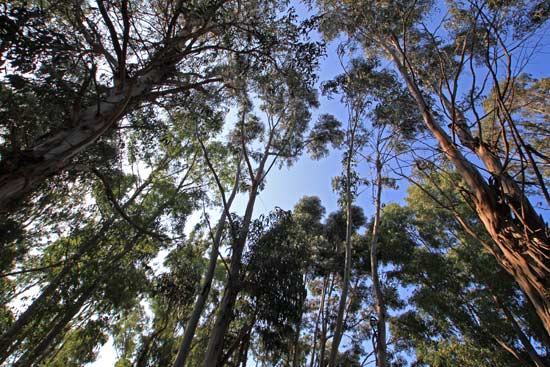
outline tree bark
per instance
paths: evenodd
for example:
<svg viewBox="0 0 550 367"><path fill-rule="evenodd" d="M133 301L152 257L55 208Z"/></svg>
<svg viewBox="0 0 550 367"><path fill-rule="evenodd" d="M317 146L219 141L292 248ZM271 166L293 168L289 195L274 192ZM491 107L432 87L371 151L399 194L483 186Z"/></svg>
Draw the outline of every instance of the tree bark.
<svg viewBox="0 0 550 367"><path fill-rule="evenodd" d="M240 287L241 279L241 261L250 225L255 202L258 190L258 182L254 181L249 193L249 197L238 241L234 244L233 249L228 277L225 287L224 295L220 304L215 323L209 341L203 365L206 367L217 366L223 350L223 342L232 317L233 309Z"/></svg>
<svg viewBox="0 0 550 367"><path fill-rule="evenodd" d="M379 41L379 44L390 56L406 83L407 87L417 104L426 125L438 142L442 151L455 167L471 192L471 198L479 218L500 251L496 258L498 263L513 276L532 303L546 331L550 334L550 241L548 235L550 231L542 219L536 212L523 191L509 174L505 171L499 158L482 142L475 142L466 129L457 135L464 145L471 148L484 165L487 170L499 183L501 192L495 192L488 184L473 163L466 159L449 135L439 125L411 73L410 67L406 63L406 55L396 40ZM499 201L498 195L505 195L507 209ZM458 129L462 130L461 121L457 120Z"/></svg>

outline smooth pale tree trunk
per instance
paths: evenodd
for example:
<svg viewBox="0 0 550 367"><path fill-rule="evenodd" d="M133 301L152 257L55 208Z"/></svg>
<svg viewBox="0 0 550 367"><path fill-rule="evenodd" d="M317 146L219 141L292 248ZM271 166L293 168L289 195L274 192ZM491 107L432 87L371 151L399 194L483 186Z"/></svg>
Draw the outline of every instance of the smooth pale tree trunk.
<svg viewBox="0 0 550 367"><path fill-rule="evenodd" d="M0 210L5 211L11 210L15 200L32 190L46 179L62 170L70 163L71 159L92 144L127 113L127 108L130 101L146 94L153 86L155 81L162 74L151 72L150 79L142 78L133 83L111 89L107 97L97 103L85 109L80 113L74 126L63 130L52 135L37 143L21 154L13 164L17 166L12 171L0 173Z"/></svg>
<svg viewBox="0 0 550 367"><path fill-rule="evenodd" d="M494 253L499 264L512 275L530 300L546 331L550 334L550 248L549 229L542 219L536 212L520 187L504 169L500 160L484 143L476 141L464 123L465 119L458 113L453 122L456 126L457 135L462 144L471 149L477 156L491 175L500 182L500 192L496 192L485 180L475 165L464 157L449 135L442 129L414 79L411 75L405 52L401 48L396 39L378 40L378 44L388 53L406 83L408 89L417 104L426 125L439 144L442 151L451 162L466 184L471 193L471 199L480 220L499 249L499 253ZM506 195L508 208L504 209L499 201L499 195ZM515 219L509 212L514 211Z"/></svg>
<svg viewBox="0 0 550 367"><path fill-rule="evenodd" d="M208 266L201 285L201 290L194 305L193 311L185 329L182 343L179 348L177 356L172 367L183 367L191 349L192 341L202 313L206 304L214 276L219 252L219 249L226 221L230 213L229 211L237 192L240 180L240 165L235 179L234 185L230 196L226 203L218 223L217 229L213 241L210 253Z"/></svg>
<svg viewBox="0 0 550 367"><path fill-rule="evenodd" d="M44 181L48 177L58 173L68 166L73 158L94 143L126 114L131 110L138 108L141 102L148 98L154 98L153 89L163 83L173 68L184 58L197 52L195 49L187 47L188 40L209 32L210 22L206 22L200 29L189 29L173 38L173 42L166 45L153 56L150 63L137 73L135 77L130 79L115 80L115 86L108 91L105 97L82 109L63 130L52 133L48 136L35 142L29 148L18 155L4 160L4 169L0 171L0 212L8 212L17 210L18 200ZM202 84L213 82L220 82L221 78L212 78L195 84L181 85L176 88L178 93Z"/></svg>
<svg viewBox="0 0 550 367"><path fill-rule="evenodd" d="M350 141L349 144L348 155L346 163L346 191L345 195L346 199L346 228L345 251L345 258L344 273L337 317L332 346L329 358L329 367L335 367L339 347L344 330L344 316L346 308L351 270L352 254L351 244L352 228L352 206L351 183L352 163L354 148L355 129L358 123L355 120L349 134Z"/></svg>
<svg viewBox="0 0 550 367"><path fill-rule="evenodd" d="M370 260L371 264L371 274L375 299L375 309L377 316L377 327L375 353L377 367L387 367L387 353L386 330L386 311L378 270L378 243L381 207L382 181L382 165L379 152L377 152L376 162L375 203L375 213L372 231Z"/></svg>

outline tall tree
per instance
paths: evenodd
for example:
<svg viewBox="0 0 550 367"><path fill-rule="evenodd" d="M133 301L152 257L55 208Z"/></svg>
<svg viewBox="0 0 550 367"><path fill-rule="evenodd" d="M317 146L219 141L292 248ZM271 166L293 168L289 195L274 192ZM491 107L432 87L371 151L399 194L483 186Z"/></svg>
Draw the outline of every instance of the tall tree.
<svg viewBox="0 0 550 367"><path fill-rule="evenodd" d="M241 68L249 67L249 71L234 80L242 86L238 92L240 108L239 115L240 119L230 135L230 139L235 148L243 157L244 169L247 173L246 182L248 194L246 208L237 234L234 239L224 295L220 303L203 365L213 366L219 363L223 347L224 338L232 318L232 313L241 282L242 257L247 241L255 203L267 175L274 166L293 163L305 150L309 145L326 139L327 133L320 128L313 129L308 136L308 126L311 115L309 109L317 105L316 92L311 88L314 77L312 65L319 55L320 45L302 42L301 36L312 24L305 23L281 35L282 39L295 38L294 43L281 43L277 56L280 64L276 66L255 63L237 58L236 63ZM263 121L254 114L252 95L260 101L259 109L266 115ZM294 20L291 13L288 21Z"/></svg>
<svg viewBox="0 0 550 367"><path fill-rule="evenodd" d="M391 329L398 348L413 348L418 362L431 365L453 365L461 360L468 365L527 365L544 366L548 357L545 330L536 317L536 313L511 276L501 268L482 242L490 240L482 225L464 199L454 191L459 179L458 174L432 166L416 173L423 177L418 180L418 184L409 188L406 208L394 204L388 205L383 209L380 240L384 245L381 254L381 260L392 266L386 276L411 290L406 301L415 308L394 313L398 316L391 319ZM454 215L453 210L469 225L470 233L466 232Z"/></svg>
<svg viewBox="0 0 550 367"><path fill-rule="evenodd" d="M324 25L325 34L330 38L343 30L369 52L391 60L415 101L426 126L439 145L442 152L452 163L464 180L468 194L477 214L496 245L493 252L500 265L513 275L534 305L541 321L550 333L550 282L550 267L549 229L532 204L531 197L509 162L516 153L523 171L529 167L536 173L541 163L528 148L526 137L517 129L516 120L506 103L513 96L515 77L512 73L519 61L513 53L517 39L525 39L541 21L533 18L543 4L536 2L495 3L483 0L473 0L466 2L447 2L448 15L441 21L446 28L437 27L433 32L429 30L424 20L434 11L432 1L364 1L351 3L345 2L319 1L320 7L326 14ZM484 140L481 109L482 95L490 88L496 88L494 108L498 111L500 125L505 134L501 134L498 146L491 146ZM539 175L533 186L549 202L545 182ZM485 168L478 168L476 161L468 159L467 152L474 154Z"/></svg>
<svg viewBox="0 0 550 367"><path fill-rule="evenodd" d="M419 130L420 117L409 94L401 87L394 73L381 70L378 62L373 59L354 58L346 67L345 73L324 84L324 91L331 94L339 93L348 111L349 121L346 135L347 140L345 183L345 203L356 195L357 187L360 183L356 160L364 158L368 166L372 166L374 177L371 181L374 192L373 198L374 212L370 243L370 265L375 307L373 318L377 323L375 334L376 343L375 347L377 366L386 366L388 362L386 350L386 311L381 283L379 279L378 254L378 235L382 203L381 201L383 186L395 186L395 181L388 178L385 172L390 164L399 154L403 154L407 145ZM333 350L338 347L338 334L342 331L338 326L341 322L339 313ZM335 364L336 352L331 352L330 364ZM351 254L351 240L347 236L346 247ZM350 262L346 260L346 273L349 277ZM343 294L340 307L345 307L345 291Z"/></svg>
<svg viewBox="0 0 550 367"><path fill-rule="evenodd" d="M268 60L277 45L270 34L276 17L277 3L204 0L190 3L179 0L164 2L123 0L116 3L99 0L92 4L85 2L5 2L1 8L2 60L4 76L0 96L3 100L2 153L0 168L0 209L4 211L20 209L19 199L26 193L33 190L47 178L69 168L77 156L109 131L119 126L124 117L150 103L167 102L170 97L188 93L213 84L220 88L225 77L224 67L230 55L237 54Z"/></svg>

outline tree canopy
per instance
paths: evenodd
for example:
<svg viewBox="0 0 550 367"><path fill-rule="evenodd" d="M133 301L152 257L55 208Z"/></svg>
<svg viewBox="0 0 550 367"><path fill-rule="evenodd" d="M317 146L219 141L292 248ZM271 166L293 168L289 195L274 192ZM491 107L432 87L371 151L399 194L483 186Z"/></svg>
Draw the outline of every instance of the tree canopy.
<svg viewBox="0 0 550 367"><path fill-rule="evenodd" d="M550 76L535 63L547 52L549 1L437 0L278 1L274 0L118 0L68 1L5 1L0 6L0 364L8 366L85 366L109 354L115 367L184 366L386 367L411 366L550 366L550 119ZM303 183L332 182L333 197L307 187L293 207L279 207L299 189L285 182L287 172L295 172ZM317 161L328 158L333 164L320 171Z"/></svg>

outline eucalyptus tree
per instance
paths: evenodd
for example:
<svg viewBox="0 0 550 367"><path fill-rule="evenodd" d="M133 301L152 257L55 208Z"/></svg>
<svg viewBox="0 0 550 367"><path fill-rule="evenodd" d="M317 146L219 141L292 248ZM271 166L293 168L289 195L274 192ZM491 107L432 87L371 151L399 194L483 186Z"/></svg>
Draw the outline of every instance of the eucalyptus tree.
<svg viewBox="0 0 550 367"><path fill-rule="evenodd" d="M0 341L2 359L20 357L16 363L24 365L30 360L47 359L50 353L69 355L63 348L64 334L70 329L103 313L109 315L101 325L108 330L107 320L114 313L136 305L132 302L140 292L144 292L152 275L149 263L162 249L183 236L186 219L194 208L202 192L196 171L198 150L185 136L185 130L171 119L165 119L153 133L148 130L134 130L124 137L128 148L127 163L132 174L122 172L118 163L96 168L82 167L89 178L70 189L89 203L84 206L71 196L69 202L60 202L55 210L75 211L81 214L71 221L61 221L62 217L48 218L49 212L43 213L29 220L29 225L40 227L49 220L57 221L62 230L55 232L38 233L33 237L27 236L25 240L32 251L15 263L7 274L13 276L18 289L23 289L29 284L39 292L26 309L23 304L14 307L20 311L3 331ZM122 307L117 296L128 298ZM125 269L113 275L114 270L119 266ZM106 288L115 293L104 295ZM74 338L74 332L70 332L66 338ZM150 173L142 178L143 171ZM17 302L17 295L11 302Z"/></svg>
<svg viewBox="0 0 550 367"><path fill-rule="evenodd" d="M337 317L332 344L331 350L328 362L328 367L334 367L336 364L336 358L338 350L344 331L344 314L346 310L350 279L352 263L352 224L353 220L352 211L352 206L357 194L358 184L357 175L354 169L356 162L356 152L361 144L360 139L360 133L362 128L360 117L369 101L354 99L355 95L353 87L347 85L343 87L347 93L344 94L343 99L347 104L349 115L347 127L345 131L343 145L345 149L343 162L344 168L343 176L340 180L342 201L342 205L345 206L346 219L345 244L345 262Z"/></svg>
<svg viewBox="0 0 550 367"><path fill-rule="evenodd" d="M345 254L347 218L346 210L339 210L328 215L324 222L319 222L314 228L320 225L320 230L314 231L310 239L313 250L313 256L308 285L311 296L308 302L309 306L307 311L311 325L309 329L311 341L309 362L309 366L327 366L339 309L345 269ZM365 224L365 219L362 209L356 206L352 206L352 234L351 241L354 259L350 272L348 294L344 315L342 321L342 330L352 342L352 348L346 352L337 354L337 360L341 362L351 354L357 356L361 353L360 342L363 338L356 332L361 330L357 326L364 320L362 308L368 299L368 289L365 285L366 274L363 268L364 260L358 254L364 245L356 232ZM310 199L306 197L307 201L303 200L297 204L296 210L312 210L312 214L316 212L314 204Z"/></svg>
<svg viewBox="0 0 550 367"><path fill-rule="evenodd" d="M365 182L372 183L373 191L374 216L370 238L370 266L372 286L374 295L374 312L371 319L376 320L375 341L374 349L378 366L386 366L388 362L386 350L386 308L379 275L378 258L378 233L380 218L382 190L384 186L395 187L395 181L385 175L388 167L395 158L406 151L419 129L420 116L416 111L414 102L406 90L400 85L395 74L380 68L380 64L374 59L354 58L344 68L344 73L323 85L324 92L331 95L339 94L348 112L348 128L346 132L345 173L345 181L342 185L345 193L344 201L348 207L362 182L358 172L358 161L363 158L374 171L374 179ZM338 321L329 364L334 365L341 334L341 316L346 303L345 293L343 291ZM351 255L351 238L346 234L346 259ZM351 259L346 261L345 286L351 267Z"/></svg>
<svg viewBox="0 0 550 367"><path fill-rule="evenodd" d="M285 212L280 209L276 209L267 215L254 221L249 239L249 246L244 259L243 289L240 295L237 310L239 321L246 320L236 333L235 341L226 349L223 364L246 365L250 347L255 347L258 360L267 362L273 365L281 364L291 366L297 366L300 355L298 348L306 297L306 279L304 275L310 265L311 253L305 230L294 218L291 212Z"/></svg>
<svg viewBox="0 0 550 367"><path fill-rule="evenodd" d="M70 168L74 158L86 157L82 153L107 133L120 126L125 117L145 105L169 101L171 97L202 89L206 84L222 88L225 77L224 67L231 55L247 55L252 58L269 60L278 40L270 36L279 8L278 2L247 2L223 0L186 1L174 0L164 2L123 0L115 2L99 0L94 2L79 1L67 2L8 2L1 5L2 21L0 25L2 75L2 148L0 178L0 208L4 211L14 211L20 208L23 195L34 190L48 178Z"/></svg>
<svg viewBox="0 0 550 367"><path fill-rule="evenodd" d="M501 266L513 276L532 302L543 325L550 333L550 270L549 229L533 205L534 196L526 188L523 172L529 168L536 176L530 187L550 205L549 194L539 169L544 157L537 156L529 147L528 136L519 130L509 102L513 100L516 75L512 74L522 66L520 46L546 19L539 16L548 12L545 2L518 1L496 3L484 0L472 0L465 2L448 1L443 6L447 13L440 15L441 23L430 31L426 20L433 15L437 17L435 2L429 1L377 1L339 2L327 0L318 2L320 9L325 15L322 27L326 36L332 38L344 31L367 52L391 60L414 100L426 126L444 154L464 180L464 189L494 243L493 254ZM482 122L484 118L483 101L493 87L495 91L490 111L495 111L498 125L502 131L496 144L490 144L486 139ZM484 167L478 168L478 160ZM509 164L517 160L517 165Z"/></svg>
<svg viewBox="0 0 550 367"><path fill-rule="evenodd" d="M64 335L68 329L90 322L96 326L94 319L98 314L112 315L120 310L135 306L136 299L148 282L147 276L151 276L149 263L167 243L168 238L157 233L161 227L160 215L174 200L174 195L178 195L177 206L172 206L170 216L180 222L188 215L192 206L190 197L186 197L180 186L161 179L155 182L146 194L140 197L141 193L133 192L129 205L118 205L118 209L126 214L120 219L114 220L108 217L97 225L94 221L48 245L34 265L36 271L24 274L17 280L20 287L37 279L39 283L45 283L39 294L2 334L2 361L11 356L16 358L14 365L28 365L33 361L42 360L64 347ZM117 200L126 193L131 180L118 187L121 191L115 194L110 190L111 199ZM103 199L102 210L109 211L110 199ZM105 331L108 326L108 315L101 324ZM163 222L168 223L170 217L164 216ZM140 198L137 204L133 202L136 197ZM139 218L135 216L137 210Z"/></svg>
<svg viewBox="0 0 550 367"><path fill-rule="evenodd" d="M501 269L492 255L485 247L490 238L466 201L454 189L460 180L460 175L432 166L417 172L421 184L411 186L408 191L407 206L387 205L382 214L380 241L384 244L381 254L382 262L393 264L394 270L388 275L408 290L407 303L414 306L415 310L404 310L390 319L391 327L398 348L412 348L419 363L431 365L453 365L458 362L467 365L526 365L543 366L548 363L548 338L534 310L511 276ZM453 213L458 213L468 225L471 232L466 232Z"/></svg>
<svg viewBox="0 0 550 367"><path fill-rule="evenodd" d="M308 136L308 126L310 118L310 108L317 105L316 93L313 89L314 71L312 64L319 55L320 45L300 42L301 29L306 30L311 24L306 24L294 30L298 43L291 45L282 43L277 56L280 64L275 67L263 64L248 63L251 67L248 75L244 74L235 81L242 85L239 91L240 117L229 137L236 151L241 154L246 175L242 179L247 189L247 202L244 214L233 243L227 281L223 297L219 306L204 362L206 366L217 365L223 348L223 341L231 320L231 316L241 281L242 255L245 247L257 196L265 183L266 176L276 165L293 164L309 144L324 139L328 133L321 134L318 129L313 129ZM260 102L259 111L266 116L263 120L256 116L252 96ZM294 34L282 34L283 39ZM247 60L236 60L239 64Z"/></svg>

